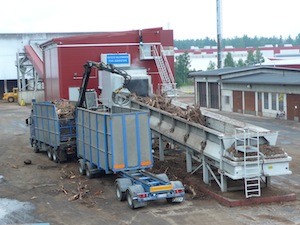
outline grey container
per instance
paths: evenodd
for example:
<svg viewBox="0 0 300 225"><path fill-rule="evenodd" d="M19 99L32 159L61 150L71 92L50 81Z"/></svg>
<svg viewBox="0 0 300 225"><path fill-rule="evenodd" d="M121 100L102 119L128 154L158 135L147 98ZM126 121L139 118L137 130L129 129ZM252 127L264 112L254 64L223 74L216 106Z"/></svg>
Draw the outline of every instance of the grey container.
<svg viewBox="0 0 300 225"><path fill-rule="evenodd" d="M67 142L72 139L76 137L76 133L75 118L59 118L57 112L57 108L53 103L49 102L40 102L33 104L32 121L33 125L33 129L31 132L37 141L44 143L54 148L58 148L62 142Z"/></svg>
<svg viewBox="0 0 300 225"><path fill-rule="evenodd" d="M117 107L112 107L111 112L107 112L104 110L95 111L81 108L77 108L76 113L77 117L76 121L77 135L76 139L77 143L77 156L85 161L92 163L93 167L101 170L105 170L106 173L151 168L153 163L151 137L149 119L149 113L146 111L142 111L134 109Z"/></svg>

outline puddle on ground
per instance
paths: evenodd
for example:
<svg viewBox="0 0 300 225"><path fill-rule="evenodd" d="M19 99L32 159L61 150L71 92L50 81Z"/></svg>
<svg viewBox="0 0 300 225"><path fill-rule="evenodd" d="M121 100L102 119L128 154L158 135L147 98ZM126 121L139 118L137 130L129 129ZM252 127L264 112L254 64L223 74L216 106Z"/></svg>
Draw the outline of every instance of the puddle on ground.
<svg viewBox="0 0 300 225"><path fill-rule="evenodd" d="M0 224L8 224L32 222L36 221L33 216L32 218L32 212L35 208L33 204L29 202L21 202L17 200L5 198L0 198Z"/></svg>

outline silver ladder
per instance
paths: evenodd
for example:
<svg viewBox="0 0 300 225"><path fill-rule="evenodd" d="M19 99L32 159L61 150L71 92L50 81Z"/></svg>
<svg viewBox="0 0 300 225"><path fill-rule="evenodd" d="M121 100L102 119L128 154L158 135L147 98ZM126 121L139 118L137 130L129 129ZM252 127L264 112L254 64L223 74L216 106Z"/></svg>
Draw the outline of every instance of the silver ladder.
<svg viewBox="0 0 300 225"><path fill-rule="evenodd" d="M246 198L257 197L261 196L260 177L260 172L259 141L259 135L258 131L253 129L247 128L236 128L235 143L235 149L244 153L244 178L245 192Z"/></svg>
<svg viewBox="0 0 300 225"><path fill-rule="evenodd" d="M175 81L174 76L171 69L170 68L168 61L164 53L163 54L163 49L162 45L159 45L160 49L160 54L155 44L151 47L153 48L153 53L155 62L158 69L159 74L162 81L162 85L161 90L162 92L166 92L169 95L176 95L176 85Z"/></svg>

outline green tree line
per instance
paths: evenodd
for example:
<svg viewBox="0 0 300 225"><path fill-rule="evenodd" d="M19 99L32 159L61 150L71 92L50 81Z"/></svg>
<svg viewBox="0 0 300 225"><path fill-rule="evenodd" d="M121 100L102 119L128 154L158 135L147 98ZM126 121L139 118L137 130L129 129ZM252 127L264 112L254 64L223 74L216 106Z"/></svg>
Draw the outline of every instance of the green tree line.
<svg viewBox="0 0 300 225"><path fill-rule="evenodd" d="M274 37L258 37L256 36L252 38L245 35L242 37L238 37L222 39L222 46L233 46L237 48L256 47L268 45L278 46L282 46L286 44L291 44L294 46L299 46L300 44L300 32L294 39L290 36L287 37L289 38L282 38L282 36L278 37L272 36ZM204 46L217 46L217 42L216 39L212 39L207 37L203 39L194 39L178 40L174 40L174 46L178 48L180 50L190 49L191 46L195 46L200 48L204 48Z"/></svg>

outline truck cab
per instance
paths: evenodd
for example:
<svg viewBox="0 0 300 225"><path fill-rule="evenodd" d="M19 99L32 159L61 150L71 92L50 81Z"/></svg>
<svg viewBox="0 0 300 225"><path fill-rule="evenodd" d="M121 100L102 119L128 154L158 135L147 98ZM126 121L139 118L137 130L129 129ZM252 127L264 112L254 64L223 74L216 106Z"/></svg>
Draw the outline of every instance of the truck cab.
<svg viewBox="0 0 300 225"><path fill-rule="evenodd" d="M13 102L18 100L18 88L14 88L13 87L12 92L10 92L4 93L4 95L2 99L3 100L7 100L9 102Z"/></svg>

